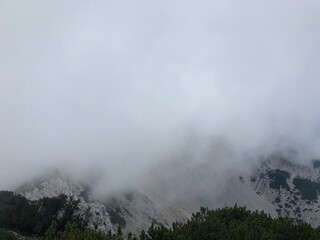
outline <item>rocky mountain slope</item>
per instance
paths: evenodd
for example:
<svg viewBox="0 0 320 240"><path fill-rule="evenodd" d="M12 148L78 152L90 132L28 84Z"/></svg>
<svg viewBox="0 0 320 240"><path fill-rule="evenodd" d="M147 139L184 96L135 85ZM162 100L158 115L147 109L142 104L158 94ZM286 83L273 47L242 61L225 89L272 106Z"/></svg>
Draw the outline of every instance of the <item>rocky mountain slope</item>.
<svg viewBox="0 0 320 240"><path fill-rule="evenodd" d="M129 232L134 233L138 233L143 229L147 229L152 222L158 225L163 224L164 226L171 227L172 223L176 221L185 222L192 214L179 205L167 201L155 192L148 189L144 189L124 192L115 194L102 200L94 199L91 194L91 186L88 184L79 183L72 181L59 173L50 174L43 178L40 178L30 183L25 184L16 190L30 200L36 200L45 197L52 197L64 194L75 200L79 200L78 210L76 214L86 222L89 228L97 229L103 232L111 231L115 233L119 225L125 234Z"/></svg>
<svg viewBox="0 0 320 240"><path fill-rule="evenodd" d="M320 225L320 201L319 197L320 193L320 161L316 160L310 161L310 165L303 165L295 163L279 157L272 157L262 163L251 175L245 176L240 176L231 180L226 186L224 190L217 198L216 206L232 205L236 204L247 207L252 210L259 209L269 213L273 216L286 216L293 219L297 222L304 221L315 227Z"/></svg>
<svg viewBox="0 0 320 240"><path fill-rule="evenodd" d="M249 183L257 194L263 197L268 202L272 204L279 216L287 216L297 221L304 221L309 223L313 226L318 226L320 223L320 201L319 197L320 191L320 176L319 172L320 162L319 160L313 160L312 167L304 166L299 164L295 164L287 160L279 158L272 158L263 163L253 176L250 177L250 183Z"/></svg>
<svg viewBox="0 0 320 240"><path fill-rule="evenodd" d="M101 200L93 199L91 192L92 186L89 184L77 183L58 173L55 173L22 186L16 190L32 201L44 197L51 197L65 194L80 202L77 214L88 223L88 227L97 229L103 232L111 230L115 232L119 225L125 232L136 232L149 227L151 223L160 224L170 227L174 221L186 221L191 215L184 205L184 199L180 199L181 204L168 201L165 196L154 190L144 188L120 193L116 193ZM305 221L316 227L320 224L320 202L319 198L320 190L320 161L316 160L308 167L281 158L273 157L263 162L255 172L247 176L240 176L229 181L213 202L208 207L213 208L237 204L253 210L259 209L269 213L273 216L287 216L297 221Z"/></svg>

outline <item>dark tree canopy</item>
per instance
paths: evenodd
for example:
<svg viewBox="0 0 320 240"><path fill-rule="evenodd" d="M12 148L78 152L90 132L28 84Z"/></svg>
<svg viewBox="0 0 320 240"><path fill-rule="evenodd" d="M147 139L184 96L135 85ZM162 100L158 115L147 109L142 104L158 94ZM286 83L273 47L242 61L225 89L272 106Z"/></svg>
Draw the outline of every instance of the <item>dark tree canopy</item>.
<svg viewBox="0 0 320 240"><path fill-rule="evenodd" d="M66 239L73 240L119 240L123 239L138 240L230 240L254 240L258 239L263 240L313 240L320 239L320 227L312 228L308 223L295 223L286 217L274 218L262 211L252 211L248 210L244 207L235 206L212 210L205 208L200 208L200 211L192 215L192 218L186 223L175 222L170 230L162 225L152 224L147 231L142 231L136 236L131 233L124 237L119 224L117 231L113 233L110 231L106 234L94 230L86 229L84 225L72 214L77 207L77 202L71 200L64 195L53 198L44 198L38 201L30 201L20 195L15 194L11 192L0 192L0 240L4 239L17 239L11 231L26 235L33 235L33 239L50 240L62 240ZM63 209L64 216L57 218L57 213Z"/></svg>

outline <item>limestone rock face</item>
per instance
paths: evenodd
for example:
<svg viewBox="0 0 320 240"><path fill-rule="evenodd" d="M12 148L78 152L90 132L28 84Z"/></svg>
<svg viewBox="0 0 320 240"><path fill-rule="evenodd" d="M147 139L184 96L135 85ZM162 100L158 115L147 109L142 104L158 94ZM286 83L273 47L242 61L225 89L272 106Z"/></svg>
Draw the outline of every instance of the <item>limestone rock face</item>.
<svg viewBox="0 0 320 240"><path fill-rule="evenodd" d="M152 222L159 225L162 224L167 227L171 227L172 223L176 221L186 221L192 214L179 205L167 201L152 191L147 189L139 190L134 190L126 192L114 194L103 199L99 198L99 200L93 198L91 194L91 186L88 184L83 184L72 181L65 176L58 173L46 175L44 178L40 178L30 183L25 184L16 190L30 200L36 200L45 197L55 197L64 194L75 200L79 200L78 209L75 214L84 220L87 224L89 228L96 229L106 233L110 230L115 233L119 225L125 234L129 232L138 233L143 229L148 229Z"/></svg>
<svg viewBox="0 0 320 240"><path fill-rule="evenodd" d="M245 206L251 210L262 210L270 214L274 217L279 216L286 216L292 218L295 222L304 221L315 227L320 225L320 176L319 172L320 168L320 160L311 160L309 165L301 165L279 157L271 157L263 162L257 169L247 176L237 176L226 182L223 189L209 207L213 208L238 205Z"/></svg>
<svg viewBox="0 0 320 240"><path fill-rule="evenodd" d="M318 226L320 223L320 202L319 198L320 190L320 181L319 166L317 166L318 161L314 159L313 164L314 165L309 167L294 163L284 159L278 158L271 158L264 162L257 171L249 180L247 177L247 184L251 185L254 191L264 199L273 205L279 216L287 216L297 221L304 221L309 223L313 226Z"/></svg>
<svg viewBox="0 0 320 240"><path fill-rule="evenodd" d="M169 227L176 221L184 222L191 217L191 209L199 209L201 204L195 202L193 207L186 210L186 199L179 199L179 203L168 200L165 194L153 189L144 188L121 192L98 199L94 198L91 191L93 185L73 181L58 173L53 173L22 186L16 190L30 200L35 200L45 197L52 197L64 194L75 200L79 200L79 208L76 214L86 222L89 228L97 229L103 232L116 231L119 225L125 234L129 232L136 233L148 228L152 223ZM202 199L209 203L209 208L238 205L244 206L252 210L262 210L274 216L287 216L297 221L305 221L316 227L320 224L320 160L315 160L307 167L278 157L272 157L265 161L251 175L234 177L226 183L222 191L213 199Z"/></svg>

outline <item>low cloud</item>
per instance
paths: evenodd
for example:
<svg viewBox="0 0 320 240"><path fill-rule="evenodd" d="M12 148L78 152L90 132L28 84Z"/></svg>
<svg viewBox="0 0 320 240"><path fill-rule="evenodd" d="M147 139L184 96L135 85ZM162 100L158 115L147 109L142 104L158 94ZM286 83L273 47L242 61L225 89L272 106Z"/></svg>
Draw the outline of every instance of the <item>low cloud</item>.
<svg viewBox="0 0 320 240"><path fill-rule="evenodd" d="M205 176L211 172L216 180L223 181L226 171L245 170L256 164L260 156L265 156L276 151L294 150L302 153L300 160L319 155L320 115L318 110L320 82L320 26L319 1L264 1L163 1L159 2L141 1L93 1L5 1L0 4L0 188L13 187L49 168L60 168L77 175L86 176L98 170L102 174L101 191L112 191L126 187L152 175L161 179L175 179L178 186L195 186L202 178L204 188L210 179ZM187 174L192 177L183 185Z"/></svg>

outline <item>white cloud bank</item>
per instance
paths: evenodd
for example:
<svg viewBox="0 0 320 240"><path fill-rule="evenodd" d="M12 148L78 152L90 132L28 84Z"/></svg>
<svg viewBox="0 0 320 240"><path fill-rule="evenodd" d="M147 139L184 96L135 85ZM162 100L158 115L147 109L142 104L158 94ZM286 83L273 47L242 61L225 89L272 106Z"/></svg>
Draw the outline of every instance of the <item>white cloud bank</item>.
<svg viewBox="0 0 320 240"><path fill-rule="evenodd" d="M183 166L185 154L189 155L187 164L190 171L201 163L218 161L221 169L238 165L255 154L266 154L280 148L293 147L315 156L319 155L320 131L320 13L320 1L230 1L71 1L33 1L1 0L0 8L0 187L7 188L47 168L59 166L83 174L89 169L99 168L107 177L109 184L116 187L125 186L160 163L178 158Z"/></svg>

